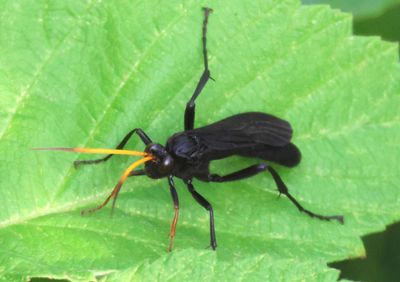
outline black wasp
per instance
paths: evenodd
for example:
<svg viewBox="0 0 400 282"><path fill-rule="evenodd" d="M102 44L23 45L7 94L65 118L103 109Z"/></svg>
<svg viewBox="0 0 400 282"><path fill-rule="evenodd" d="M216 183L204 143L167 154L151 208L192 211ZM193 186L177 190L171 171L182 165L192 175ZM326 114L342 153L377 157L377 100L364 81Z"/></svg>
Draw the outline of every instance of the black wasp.
<svg viewBox="0 0 400 282"><path fill-rule="evenodd" d="M209 165L211 161L220 159L235 155L260 159L277 163L287 167L294 167L301 161L301 155L299 149L291 143L292 129L288 122L268 114L256 112L241 113L200 128L194 128L195 108L195 101L211 77L208 65L206 38L208 18L212 10L204 7L204 19L202 29L202 49L204 60L204 71L199 80L192 96L186 106L184 117L184 131L176 133L169 138L165 146L153 142L144 131L139 128L135 128L126 135L116 149L62 148L37 148L39 149L71 151L86 153L104 153L109 155L99 159L76 161L75 165L100 163L108 160L115 154L142 156L143 158L133 163L124 173L108 198L98 207L82 212L83 213L91 212L101 209L113 198L112 208L114 208L115 202L122 185L128 176L146 175L154 179L167 177L175 210L175 214L171 225L169 251L172 247L179 213L179 204L178 197L174 182L174 177L182 179L194 199L210 213L210 235L211 247L215 250L217 246L215 230L213 209L210 203L196 191L193 185L193 178L206 182L225 182L239 180L253 176L266 170L271 174L280 194L284 194L299 210L310 216L323 220L336 220L343 224L343 216L338 215L326 216L314 213L302 207L298 201L289 193L288 189L276 171L268 164L262 162L231 173L223 176L209 173ZM146 146L144 152L140 152L122 149L134 133L138 135ZM136 167L144 163L145 167L141 170L133 171Z"/></svg>

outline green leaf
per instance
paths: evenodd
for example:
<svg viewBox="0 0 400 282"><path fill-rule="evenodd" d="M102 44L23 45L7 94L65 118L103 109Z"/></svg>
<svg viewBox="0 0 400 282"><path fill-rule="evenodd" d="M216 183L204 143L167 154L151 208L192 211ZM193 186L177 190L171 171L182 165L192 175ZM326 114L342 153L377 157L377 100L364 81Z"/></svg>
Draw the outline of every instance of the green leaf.
<svg viewBox="0 0 400 282"><path fill-rule="evenodd" d="M198 191L213 203L219 247L216 253L205 249L209 241L208 214L192 199L181 181L177 180L181 211L173 253L167 253L168 234L173 212L166 180L155 181L145 177L130 179L123 186L114 216L110 217L108 208L90 216L80 217L80 210L101 204L132 159L115 157L105 164L74 169L72 161L89 157L71 153L29 151L33 147L114 147L131 128L142 127L152 139L163 143L172 134L182 129L184 108L202 72L201 34L202 12L198 1L152 1L110 1L2 1L0 21L0 84L1 90L0 117L0 202L0 275L6 280L25 280L31 277L45 277L87 281L99 278L106 280L203 280L219 279L287 281L335 281L339 272L326 266L327 262L365 255L359 236L382 229L388 224L400 219L400 192L398 188L400 123L398 115L400 76L396 46L376 39L351 36L351 17L325 7L302 7L296 0L204 3L214 9L209 25L209 51L211 72L216 81L208 83L197 102L196 126L201 126L239 112L250 111L268 112L290 121L295 131L293 141L302 150L303 162L294 169L276 167L293 195L307 208L322 214L344 214L346 221L344 226L331 222L321 222L301 214L285 197L279 198L270 175L262 174L244 181L221 184L193 182ZM213 172L227 172L255 163L253 159L233 158L212 164ZM143 151L143 145L134 137L127 147Z"/></svg>
<svg viewBox="0 0 400 282"><path fill-rule="evenodd" d="M156 278L159 281L190 281L192 280L215 281L314 281L335 280L337 275L333 269L327 269L323 262L308 261L300 262L294 259L277 259L273 264L269 263L272 258L265 254L243 258L238 257L228 263L219 261L216 254L214 252L189 249L177 251L175 255L164 256L150 263L145 263L141 268L127 269L118 273L114 273L101 280L105 282L120 281L152 281ZM293 270L287 271L287 265L293 265ZM304 269L309 269L308 273L304 273Z"/></svg>
<svg viewBox="0 0 400 282"><path fill-rule="evenodd" d="M376 17L382 14L389 8L400 4L400 0L358 0L354 1L340 0L302 0L302 3L307 4L329 4L331 7L339 9L346 12L350 12L354 14L356 18Z"/></svg>

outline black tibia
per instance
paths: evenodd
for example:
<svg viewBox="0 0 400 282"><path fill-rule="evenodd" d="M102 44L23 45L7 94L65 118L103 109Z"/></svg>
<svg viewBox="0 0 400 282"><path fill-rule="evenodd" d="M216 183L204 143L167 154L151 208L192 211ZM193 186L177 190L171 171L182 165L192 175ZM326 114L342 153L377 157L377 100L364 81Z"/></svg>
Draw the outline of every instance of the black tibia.
<svg viewBox="0 0 400 282"><path fill-rule="evenodd" d="M210 174L208 180L212 182L225 182L239 180L251 177L263 171L267 168L267 164L260 164L256 165L253 165L238 171L229 174L224 176L220 176L216 174Z"/></svg>
<svg viewBox="0 0 400 282"><path fill-rule="evenodd" d="M147 136L143 130L139 128L134 128L136 129L131 130L123 139L116 148L117 149L123 149L123 148L129 140L134 133L135 133L141 138L142 142L146 145L152 142L150 138ZM85 160L75 161L74 164L75 168L76 167L83 164L96 164L101 162L105 162L113 156L113 154L109 154L102 158L91 160Z"/></svg>
<svg viewBox="0 0 400 282"><path fill-rule="evenodd" d="M317 214L310 211L302 207L298 201L288 192L288 189L278 174L272 167L268 166L267 168L273 177L274 180L278 188L279 192L287 196L289 199L299 210L300 211L305 213L311 217L314 217L322 220L326 220L328 221L332 220L336 220L342 224L344 223L344 219L343 216L339 215L327 216Z"/></svg>
<svg viewBox="0 0 400 282"><path fill-rule="evenodd" d="M194 128L195 112L195 101L210 78L210 72L208 68L207 45L206 37L208 20L209 14L213 11L209 8L204 8L204 18L202 32L203 53L204 65L204 70L202 75L199 81L191 98L188 102L186 106L184 118L184 126L185 130L190 130Z"/></svg>
<svg viewBox="0 0 400 282"><path fill-rule="evenodd" d="M179 203L178 196L173 179L173 177L171 174L168 179L170 190L171 195L174 205L174 211L175 211L173 220L171 224L170 235L169 233L170 238L170 242L169 244L168 251L171 251L172 249L174 238L174 237L176 233L176 228L178 220L179 214Z"/></svg>
<svg viewBox="0 0 400 282"><path fill-rule="evenodd" d="M339 215L326 216L314 213L302 207L300 203L290 194L287 187L284 183L281 178L275 170L270 166L266 164L257 164L244 169L235 172L224 176L220 176L215 174L209 175L208 180L212 182L223 182L239 180L253 176L263 171L267 170L272 176L274 180L280 194L286 195L291 202L298 208L300 212L303 212L311 217L317 218L321 220L325 220L329 221L331 220L335 220L343 224L344 220L343 216Z"/></svg>
<svg viewBox="0 0 400 282"><path fill-rule="evenodd" d="M186 181L186 182L188 189L196 201L207 210L209 211L210 219L210 244L212 249L215 250L217 246L215 231L214 217L213 210L213 209L210 203L202 196L197 192L191 182L191 180Z"/></svg>

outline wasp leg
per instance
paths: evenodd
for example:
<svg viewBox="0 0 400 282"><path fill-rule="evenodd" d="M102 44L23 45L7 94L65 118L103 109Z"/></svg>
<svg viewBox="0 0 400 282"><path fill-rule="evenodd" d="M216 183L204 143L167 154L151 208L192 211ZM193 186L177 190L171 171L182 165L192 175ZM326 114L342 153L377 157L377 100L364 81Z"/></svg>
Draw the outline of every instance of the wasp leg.
<svg viewBox="0 0 400 282"><path fill-rule="evenodd" d="M204 18L202 32L203 53L204 65L204 70L197 85L191 98L188 102L186 106L184 117L184 126L185 130L190 130L194 128L195 112L195 100L199 95L209 79L211 78L209 69L208 68L208 61L206 44L207 42L206 40L207 26L209 14L213 11L209 8L204 8Z"/></svg>
<svg viewBox="0 0 400 282"><path fill-rule="evenodd" d="M209 211L210 219L210 241L211 247L214 251L215 250L217 246L215 230L214 218L213 209L210 203L202 196L197 192L191 182L191 180L190 180L186 182L189 191L197 202L207 210Z"/></svg>
<svg viewBox="0 0 400 282"><path fill-rule="evenodd" d="M169 237L170 235L170 242L168 247L168 251L171 251L172 249L173 244L175 235L176 233L176 228L178 220L179 214L179 203L178 196L173 179L173 177L171 174L168 179L169 184L170 188L170 191L174 206L174 211L175 211L173 220L171 224L170 232Z"/></svg>
<svg viewBox="0 0 400 282"><path fill-rule="evenodd" d="M134 128L136 129L131 130L123 139L116 148L117 149L123 149L123 148L129 140L134 133L135 133L141 138L142 142L146 145L152 142L150 138L147 136L143 130L139 128ZM73 166L77 167L81 165L92 164L96 164L101 162L105 162L113 156L113 154L109 154L102 158L90 160L83 160L75 161Z"/></svg>
<svg viewBox="0 0 400 282"><path fill-rule="evenodd" d="M275 170L270 166L266 164L256 164L243 169L224 176L220 176L215 174L210 174L207 181L214 182L225 182L238 180L254 176L255 175L266 170L271 174L277 187L280 194L284 194L298 209L301 212L303 212L311 217L317 218L321 220L326 220L328 221L335 220L343 224L344 220L343 216L339 215L326 216L314 213L304 208L289 192L287 187L281 178Z"/></svg>

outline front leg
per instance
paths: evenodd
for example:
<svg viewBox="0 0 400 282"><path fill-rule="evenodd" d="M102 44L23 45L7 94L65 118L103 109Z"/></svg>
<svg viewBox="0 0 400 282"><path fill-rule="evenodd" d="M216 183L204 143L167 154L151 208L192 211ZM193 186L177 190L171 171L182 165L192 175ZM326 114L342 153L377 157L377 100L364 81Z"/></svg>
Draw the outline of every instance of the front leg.
<svg viewBox="0 0 400 282"><path fill-rule="evenodd" d="M190 130L194 128L195 112L195 101L210 78L210 72L208 68L208 63L206 43L206 37L208 18L209 15L212 10L209 8L204 8L204 18L202 32L203 51L204 65L204 70L202 75L199 81L191 98L188 102L186 106L184 118L184 125L185 131Z"/></svg>
<svg viewBox="0 0 400 282"><path fill-rule="evenodd" d="M151 140L143 130L139 128L135 128L128 133L118 145L115 149L123 149L126 144L132 136L132 135L136 133L140 138L145 145L147 145L152 142ZM96 164L101 162L105 162L113 156L113 154L109 154L102 158L90 160L83 160L75 161L73 166L77 167L84 164Z"/></svg>
<svg viewBox="0 0 400 282"><path fill-rule="evenodd" d="M173 177L171 174L168 179L169 184L171 196L174 204L174 208L175 212L173 220L171 224L170 235L170 241L168 249L168 251L171 251L172 249L174 239L176 232L176 228L178 220L179 214L179 203L178 196L173 179Z"/></svg>
<svg viewBox="0 0 400 282"><path fill-rule="evenodd" d="M215 231L214 217L213 210L213 209L210 203L202 196L197 192L191 182L191 180L187 180L186 183L189 191L197 202L207 210L209 211L210 219L210 243L213 250L215 250L217 246Z"/></svg>

